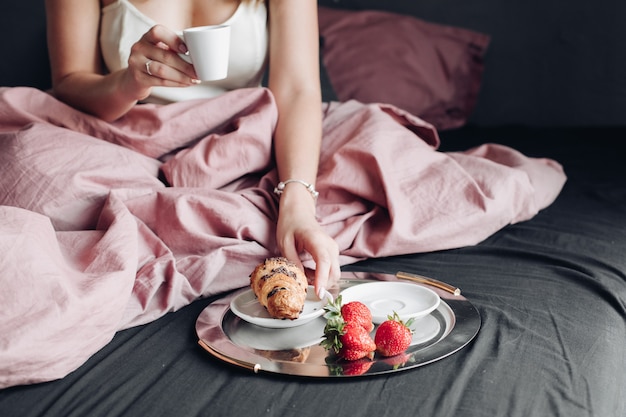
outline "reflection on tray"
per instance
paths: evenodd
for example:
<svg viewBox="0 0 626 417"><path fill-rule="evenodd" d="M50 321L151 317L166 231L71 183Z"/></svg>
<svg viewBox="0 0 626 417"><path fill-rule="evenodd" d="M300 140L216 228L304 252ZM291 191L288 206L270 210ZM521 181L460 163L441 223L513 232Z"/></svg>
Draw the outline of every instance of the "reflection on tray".
<svg viewBox="0 0 626 417"><path fill-rule="evenodd" d="M248 347L259 350L285 350L302 348L318 344L322 339L325 323L325 319L321 317L301 326L281 329L266 328L249 323L237 317L230 311L224 318L223 327L226 334L234 344L244 347Z"/></svg>
<svg viewBox="0 0 626 417"><path fill-rule="evenodd" d="M255 349L255 352L265 358L277 361L284 361L302 363L306 362L307 358L308 358L311 351L311 347L306 347L304 348L298 348L282 350L263 350Z"/></svg>

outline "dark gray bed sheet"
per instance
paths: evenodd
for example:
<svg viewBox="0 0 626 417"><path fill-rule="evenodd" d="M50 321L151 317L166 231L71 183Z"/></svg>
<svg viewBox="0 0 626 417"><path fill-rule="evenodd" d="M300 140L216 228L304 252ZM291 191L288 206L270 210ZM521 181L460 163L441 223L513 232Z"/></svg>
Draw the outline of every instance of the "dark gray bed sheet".
<svg viewBox="0 0 626 417"><path fill-rule="evenodd" d="M325 416L329 415L390 416L570 416L623 417L626 413L626 346L626 156L618 145L626 139L626 129L577 129L469 128L442 133L444 150L463 149L487 141L509 144L530 155L553 157L563 163L570 179L558 200L532 220L506 228L475 247L439 252L363 261L345 269L384 272L407 270L430 276L458 285L481 313L483 325L476 339L467 347L445 359L425 366L387 376L327 380L285 377L251 373L216 360L198 346L194 328L196 318L211 300L202 300L147 325L119 332L113 341L72 374L61 380L33 386L13 387L0 392L0 415L5 416Z"/></svg>

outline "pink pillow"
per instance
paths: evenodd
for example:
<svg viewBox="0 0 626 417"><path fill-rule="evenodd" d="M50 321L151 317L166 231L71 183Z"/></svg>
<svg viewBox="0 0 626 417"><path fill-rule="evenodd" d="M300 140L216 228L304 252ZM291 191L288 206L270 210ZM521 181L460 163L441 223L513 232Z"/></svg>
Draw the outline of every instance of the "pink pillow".
<svg viewBox="0 0 626 417"><path fill-rule="evenodd" d="M323 39L322 56L329 79L340 102L354 99L365 103L380 102L392 104L416 115L442 130L456 128L465 124L476 103L483 71L483 57L490 40L488 35L461 28L431 23L409 16L380 11L352 11L329 8L319 6L320 35Z"/></svg>

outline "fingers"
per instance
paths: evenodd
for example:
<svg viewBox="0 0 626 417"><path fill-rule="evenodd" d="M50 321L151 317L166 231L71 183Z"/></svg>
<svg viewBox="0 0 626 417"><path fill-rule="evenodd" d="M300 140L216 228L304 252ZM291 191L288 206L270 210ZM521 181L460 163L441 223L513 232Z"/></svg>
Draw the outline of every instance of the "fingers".
<svg viewBox="0 0 626 417"><path fill-rule="evenodd" d="M185 44L181 38L176 33L164 26L160 25L154 25L142 38L147 42L160 47L165 50L174 51L178 53L187 53L187 49Z"/></svg>
<svg viewBox="0 0 626 417"><path fill-rule="evenodd" d="M299 267L304 270L300 257L295 245L295 242L292 235L291 237L287 236L283 241L282 248L281 246L281 251L284 257L295 263Z"/></svg>
<svg viewBox="0 0 626 417"><path fill-rule="evenodd" d="M315 276L314 285L316 293L319 299L324 299L324 294L329 285L330 276L331 268L331 263L324 260L317 260L316 263Z"/></svg>
<svg viewBox="0 0 626 417"><path fill-rule="evenodd" d="M315 271L313 283L318 298L323 299L324 295L326 289L331 287L339 281L340 275L339 253L338 246L334 240L320 229L313 231L309 230L299 235L294 235L284 238L281 251L285 257L301 266L299 247L305 252L309 253L315 263Z"/></svg>
<svg viewBox="0 0 626 417"><path fill-rule="evenodd" d="M164 86L175 87L188 86L199 82L192 65L183 59L179 54L185 54L187 49L183 41L176 33L161 25L155 25L136 43L132 46L128 64L129 70L133 72L136 79L151 86Z"/></svg>
<svg viewBox="0 0 626 417"><path fill-rule="evenodd" d="M337 250L337 254L334 249L329 252L323 251L316 256L312 255L315 261L316 267L314 285L316 293L320 299L324 298L326 289L331 287L339 281L340 275L340 268L338 254ZM336 244L332 246L336 249Z"/></svg>

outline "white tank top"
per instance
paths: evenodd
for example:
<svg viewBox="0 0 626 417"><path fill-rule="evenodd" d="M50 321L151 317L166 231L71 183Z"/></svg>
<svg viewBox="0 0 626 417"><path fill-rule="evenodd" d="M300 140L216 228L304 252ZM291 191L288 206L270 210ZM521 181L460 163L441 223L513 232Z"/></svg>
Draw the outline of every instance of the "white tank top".
<svg viewBox="0 0 626 417"><path fill-rule="evenodd" d="M210 98L232 89L260 86L267 61L268 40L267 27L267 10L264 2L242 2L232 16L224 24L231 25L231 41L228 74L226 80L210 81L184 88L168 87L153 87L150 102L169 102L200 98ZM131 46L137 41L153 26L157 23L140 11L127 0L119 0L102 9L100 43L105 64L108 70L112 72L127 67Z"/></svg>

